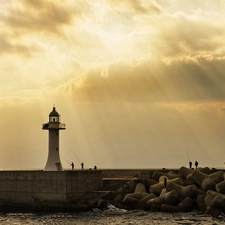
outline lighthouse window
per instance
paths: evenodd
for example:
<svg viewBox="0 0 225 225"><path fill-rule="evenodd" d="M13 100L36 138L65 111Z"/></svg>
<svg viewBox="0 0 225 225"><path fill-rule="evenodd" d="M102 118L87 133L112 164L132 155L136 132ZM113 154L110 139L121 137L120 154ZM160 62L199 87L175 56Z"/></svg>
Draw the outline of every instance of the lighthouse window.
<svg viewBox="0 0 225 225"><path fill-rule="evenodd" d="M58 151L58 148L55 149Z"/></svg>
<svg viewBox="0 0 225 225"><path fill-rule="evenodd" d="M59 120L59 118L55 116L54 117L50 116L49 120L51 121L49 122L58 122Z"/></svg>

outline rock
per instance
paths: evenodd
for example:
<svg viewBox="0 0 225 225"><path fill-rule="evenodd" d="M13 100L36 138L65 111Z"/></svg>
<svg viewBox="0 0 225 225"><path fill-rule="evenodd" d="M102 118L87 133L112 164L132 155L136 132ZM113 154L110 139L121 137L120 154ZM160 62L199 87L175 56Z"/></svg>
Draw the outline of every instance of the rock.
<svg viewBox="0 0 225 225"><path fill-rule="evenodd" d="M212 173L209 167L202 167L204 168L199 167L197 170L208 175Z"/></svg>
<svg viewBox="0 0 225 225"><path fill-rule="evenodd" d="M197 198L199 195L206 195L206 191L202 190L203 189L198 189L196 195Z"/></svg>
<svg viewBox="0 0 225 225"><path fill-rule="evenodd" d="M150 187L151 186L158 183L156 180L152 179L148 179L147 182L148 190Z"/></svg>
<svg viewBox="0 0 225 225"><path fill-rule="evenodd" d="M196 185L192 184L193 185L189 185L187 186L181 187L181 191L179 197L179 201L183 201L184 199L188 197L192 198L196 196L198 191L198 189Z"/></svg>
<svg viewBox="0 0 225 225"><path fill-rule="evenodd" d="M157 184L151 186L149 191L157 196L159 196L163 188L165 188L164 183L165 182L161 182ZM175 178L167 181L167 186L171 183L173 183L183 185L184 183L182 179L180 178Z"/></svg>
<svg viewBox="0 0 225 225"><path fill-rule="evenodd" d="M210 213L213 218L219 219L223 219L224 221L225 215L221 210L216 209L212 209Z"/></svg>
<svg viewBox="0 0 225 225"><path fill-rule="evenodd" d="M183 201L178 204L178 209L179 207L180 211L184 212L188 212L192 210L193 209L194 203L193 199L189 197L186 197Z"/></svg>
<svg viewBox="0 0 225 225"><path fill-rule="evenodd" d="M165 182L162 182L155 184L151 186L150 186L149 190L151 194L152 193L156 195L157 196L159 196L162 190L165 188L164 183Z"/></svg>
<svg viewBox="0 0 225 225"><path fill-rule="evenodd" d="M193 173L193 170L183 166L183 168L182 166L179 170L179 172L181 176L182 177L186 179L187 179L187 176L192 173Z"/></svg>
<svg viewBox="0 0 225 225"><path fill-rule="evenodd" d="M208 177L208 175L198 170L194 170L192 174L192 177L195 182L200 186L201 186L204 179Z"/></svg>
<svg viewBox="0 0 225 225"><path fill-rule="evenodd" d="M204 179L201 185L201 188L206 191L209 190L215 190L216 183L215 182L211 177L208 177Z"/></svg>
<svg viewBox="0 0 225 225"><path fill-rule="evenodd" d="M99 199L97 203L97 208L104 209L102 208L107 208L107 203L108 205L107 201L103 200L104 199Z"/></svg>
<svg viewBox="0 0 225 225"><path fill-rule="evenodd" d="M128 181L127 184L129 188L129 193L131 193L135 191L136 183L133 181Z"/></svg>
<svg viewBox="0 0 225 225"><path fill-rule="evenodd" d="M187 185L196 184L197 184L193 178L192 176L194 171L193 171L187 175L186 182Z"/></svg>
<svg viewBox="0 0 225 225"><path fill-rule="evenodd" d="M209 207L212 201L215 197L215 196L208 194L207 193L204 199L204 201L206 209Z"/></svg>
<svg viewBox="0 0 225 225"><path fill-rule="evenodd" d="M134 193L126 194L122 202L123 204L127 204L128 205L133 209L140 207L137 205L141 205L139 203L139 201L142 199L148 196L149 194L150 193L141 192L143 193L137 192L139 193ZM144 203L143 205L145 205Z"/></svg>
<svg viewBox="0 0 225 225"><path fill-rule="evenodd" d="M144 184L142 183L138 183L137 185L136 183L135 189L136 190L133 192L138 193L146 192L146 189Z"/></svg>
<svg viewBox="0 0 225 225"><path fill-rule="evenodd" d="M170 191L162 195L162 197L160 197L164 200L162 201L164 204L171 205L175 205L177 202L178 198L178 194L175 190L171 190L173 191Z"/></svg>
<svg viewBox="0 0 225 225"><path fill-rule="evenodd" d="M166 188L162 189L161 193L160 193L159 197L161 197L168 192Z"/></svg>
<svg viewBox="0 0 225 225"><path fill-rule="evenodd" d="M210 212L213 208L223 209L223 207L225 207L225 204L223 203L224 205L223 204L222 208L219 206L218 208L217 206L215 207L216 204L220 205L222 201L223 202L225 200L225 195L223 194L221 194L217 192L209 190L209 192L208 190L204 199L205 205L206 205L206 209L207 213L211 213Z"/></svg>
<svg viewBox="0 0 225 225"><path fill-rule="evenodd" d="M162 204L160 207L160 211L163 212L168 212L172 213L176 212L180 212L180 210L178 206L169 205L165 204Z"/></svg>
<svg viewBox="0 0 225 225"><path fill-rule="evenodd" d="M158 204L152 204L150 208L150 211L153 212L158 212L160 209L160 205Z"/></svg>
<svg viewBox="0 0 225 225"><path fill-rule="evenodd" d="M148 194L148 195L142 198L139 202L137 207L139 208L137 209L149 209L149 207L147 203L150 199L152 199L156 197L154 194Z"/></svg>
<svg viewBox="0 0 225 225"><path fill-rule="evenodd" d="M126 195L122 202L124 204L128 205L130 208L135 209L136 209L139 202L139 200L130 196L128 196Z"/></svg>
<svg viewBox="0 0 225 225"><path fill-rule="evenodd" d="M163 204L163 199L160 197L156 197L147 201L147 205L150 206L154 204L160 205Z"/></svg>
<svg viewBox="0 0 225 225"><path fill-rule="evenodd" d="M204 213L208 214L212 212L212 210L216 210L215 209L222 211L223 213L225 209L225 199L221 196L223 195L218 194L217 196L213 198L213 199L208 206L207 205L206 212Z"/></svg>
<svg viewBox="0 0 225 225"><path fill-rule="evenodd" d="M152 175L152 179L154 179L154 180L159 182L159 178L162 176L167 176L167 173L159 171L154 171Z"/></svg>
<svg viewBox="0 0 225 225"><path fill-rule="evenodd" d="M204 200L206 196L207 195L199 195L197 198L197 207L198 211L202 212L203 214L205 212L206 208L205 201Z"/></svg>
<svg viewBox="0 0 225 225"><path fill-rule="evenodd" d="M221 182L217 184L216 183L215 190L220 193L224 193L225 195L225 181L223 181Z"/></svg>
<svg viewBox="0 0 225 225"><path fill-rule="evenodd" d="M124 197L125 196L121 194L117 194L115 198L113 200L114 203L121 203L123 201Z"/></svg>
<svg viewBox="0 0 225 225"><path fill-rule="evenodd" d="M223 174L224 174L223 171L219 171L215 172L209 175L209 177L211 177L216 184L220 183L220 182L224 181Z"/></svg>
<svg viewBox="0 0 225 225"><path fill-rule="evenodd" d="M145 203L151 199L155 198L156 196L155 195L151 193L152 194L149 194L141 199L140 202L145 202Z"/></svg>
<svg viewBox="0 0 225 225"><path fill-rule="evenodd" d="M176 171L169 171L166 176L167 176L170 180L175 178L179 178L182 176L180 174L175 172Z"/></svg>
<svg viewBox="0 0 225 225"><path fill-rule="evenodd" d="M186 197L192 197L196 196L198 189L196 185L194 185L182 186L177 184L171 183L167 186L167 191L175 190L177 192L178 196L179 202L183 201Z"/></svg>
<svg viewBox="0 0 225 225"><path fill-rule="evenodd" d="M126 198L126 196L130 197L135 198L139 200L149 195L149 193L143 192L141 193L132 193L125 195Z"/></svg>
<svg viewBox="0 0 225 225"><path fill-rule="evenodd" d="M216 183L215 182L212 178L213 177L211 177L204 173L198 170L196 170L192 173L192 177L195 181L200 187L201 188L206 191L209 190L214 190L215 188Z"/></svg>

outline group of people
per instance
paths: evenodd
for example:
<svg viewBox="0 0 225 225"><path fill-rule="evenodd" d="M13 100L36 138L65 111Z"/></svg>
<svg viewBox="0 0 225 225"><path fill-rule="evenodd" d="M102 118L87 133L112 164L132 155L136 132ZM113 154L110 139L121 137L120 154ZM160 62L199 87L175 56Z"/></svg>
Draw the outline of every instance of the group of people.
<svg viewBox="0 0 225 225"><path fill-rule="evenodd" d="M189 161L189 166L191 170L192 168L192 163L193 162ZM195 161L195 166L197 170L198 165L198 161Z"/></svg>
<svg viewBox="0 0 225 225"><path fill-rule="evenodd" d="M74 170L75 165L74 165L73 161L71 164L72 170ZM81 165L81 169L84 169L84 163L82 161ZM96 164L94 167L95 171L97 168Z"/></svg>

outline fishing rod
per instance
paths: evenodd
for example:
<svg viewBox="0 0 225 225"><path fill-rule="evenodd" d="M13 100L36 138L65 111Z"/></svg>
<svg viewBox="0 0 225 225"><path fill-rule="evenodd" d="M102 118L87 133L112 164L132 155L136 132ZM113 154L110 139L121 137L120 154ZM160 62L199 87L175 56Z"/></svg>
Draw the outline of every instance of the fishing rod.
<svg viewBox="0 0 225 225"><path fill-rule="evenodd" d="M190 160L190 159L187 148L186 147L186 151L189 162Z"/></svg>
<svg viewBox="0 0 225 225"><path fill-rule="evenodd" d="M71 165L71 163L66 159L62 156L62 158L66 161Z"/></svg>
<svg viewBox="0 0 225 225"><path fill-rule="evenodd" d="M73 152L73 153L76 157L80 164L81 164L81 162L76 154Z"/></svg>

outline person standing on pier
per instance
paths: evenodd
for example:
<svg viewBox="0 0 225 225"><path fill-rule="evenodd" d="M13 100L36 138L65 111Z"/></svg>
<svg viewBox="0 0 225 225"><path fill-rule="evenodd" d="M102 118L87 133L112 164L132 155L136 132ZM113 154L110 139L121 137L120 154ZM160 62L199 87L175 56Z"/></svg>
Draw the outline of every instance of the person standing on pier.
<svg viewBox="0 0 225 225"><path fill-rule="evenodd" d="M72 161L71 166L72 166L72 170L74 170L74 163Z"/></svg>
<svg viewBox="0 0 225 225"><path fill-rule="evenodd" d="M82 162L81 164L81 168L84 169L84 163Z"/></svg>
<svg viewBox="0 0 225 225"><path fill-rule="evenodd" d="M189 166L191 170L192 168L192 163L193 162L189 161Z"/></svg>
<svg viewBox="0 0 225 225"><path fill-rule="evenodd" d="M164 186L166 189L167 185L167 178L165 176L164 181Z"/></svg>
<svg viewBox="0 0 225 225"><path fill-rule="evenodd" d="M196 170L198 166L198 162L196 160L195 162Z"/></svg>

